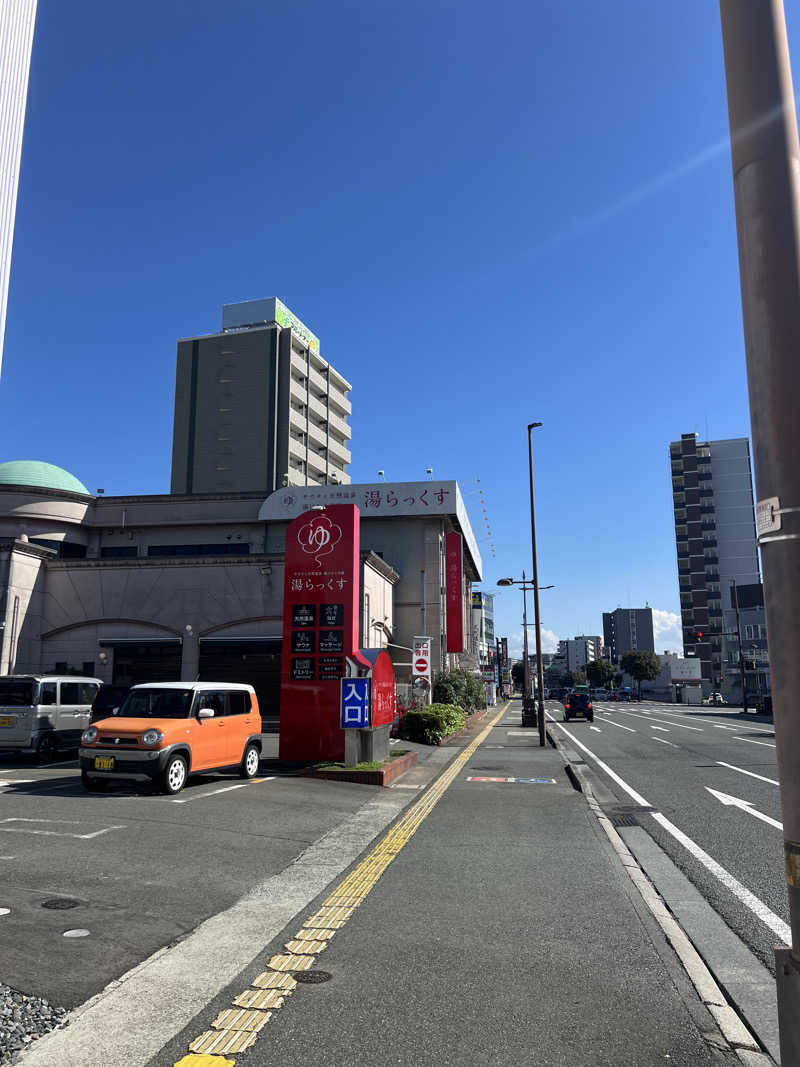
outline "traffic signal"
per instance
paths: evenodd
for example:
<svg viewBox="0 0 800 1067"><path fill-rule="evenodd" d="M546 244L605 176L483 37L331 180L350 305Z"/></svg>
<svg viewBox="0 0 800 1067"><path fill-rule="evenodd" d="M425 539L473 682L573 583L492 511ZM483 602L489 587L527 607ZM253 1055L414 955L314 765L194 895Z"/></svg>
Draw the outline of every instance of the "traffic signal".
<svg viewBox="0 0 800 1067"><path fill-rule="evenodd" d="M703 631L701 630L697 630L695 635L696 637L696 641L702 641L703 637Z"/></svg>

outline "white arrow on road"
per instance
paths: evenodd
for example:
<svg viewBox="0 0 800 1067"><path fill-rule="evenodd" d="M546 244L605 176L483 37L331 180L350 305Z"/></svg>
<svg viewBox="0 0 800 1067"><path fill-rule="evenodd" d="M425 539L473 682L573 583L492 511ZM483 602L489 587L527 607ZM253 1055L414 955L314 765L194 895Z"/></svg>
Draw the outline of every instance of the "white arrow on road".
<svg viewBox="0 0 800 1067"><path fill-rule="evenodd" d="M595 731L596 732L602 732L601 729L592 725L591 727L590 725L590 729Z"/></svg>
<svg viewBox="0 0 800 1067"><path fill-rule="evenodd" d="M723 805L730 806L736 806L747 813L772 826L781 830L783 829L783 823L772 818L752 807L751 802L714 790L709 787L705 787L708 791L720 801Z"/></svg>

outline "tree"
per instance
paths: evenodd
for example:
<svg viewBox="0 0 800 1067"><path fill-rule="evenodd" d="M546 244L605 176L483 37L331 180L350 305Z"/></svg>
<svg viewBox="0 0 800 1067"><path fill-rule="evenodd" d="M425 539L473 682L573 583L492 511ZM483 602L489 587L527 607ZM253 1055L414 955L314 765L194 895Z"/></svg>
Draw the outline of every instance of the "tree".
<svg viewBox="0 0 800 1067"><path fill-rule="evenodd" d="M518 689L523 689L524 685L524 680L525 670L523 661L518 661L513 664L511 668L512 681Z"/></svg>
<svg viewBox="0 0 800 1067"><path fill-rule="evenodd" d="M624 679L623 674L617 670L614 675L614 683L616 687L619 687L622 683Z"/></svg>
<svg viewBox="0 0 800 1067"><path fill-rule="evenodd" d="M573 672L574 684L577 685L582 685L586 683L586 674L584 670L579 669Z"/></svg>
<svg viewBox="0 0 800 1067"><path fill-rule="evenodd" d="M644 650L632 650L623 656L621 662L622 670L638 682L638 698L641 699L641 681L646 680L654 680L661 671L660 659L652 652Z"/></svg>
<svg viewBox="0 0 800 1067"><path fill-rule="evenodd" d="M606 661L598 660L587 664L586 669L586 674L590 684L597 688L603 688L608 687L614 678L615 670L614 666Z"/></svg>
<svg viewBox="0 0 800 1067"><path fill-rule="evenodd" d="M560 676L560 683L563 688L571 688L575 683L575 676L572 672L567 670Z"/></svg>

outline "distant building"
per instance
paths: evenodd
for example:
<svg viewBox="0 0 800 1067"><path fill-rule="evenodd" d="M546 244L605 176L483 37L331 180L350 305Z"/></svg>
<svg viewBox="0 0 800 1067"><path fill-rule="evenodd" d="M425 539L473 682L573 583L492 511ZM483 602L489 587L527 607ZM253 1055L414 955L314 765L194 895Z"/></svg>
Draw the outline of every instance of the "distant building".
<svg viewBox="0 0 800 1067"><path fill-rule="evenodd" d="M738 659L735 617L731 606L730 591L734 581L738 587L760 584L749 444L746 438L699 442L696 434L683 434L681 439L670 444L675 527L684 652L687 657L694 655L701 661L704 692L736 685L736 666L731 672L731 650Z"/></svg>
<svg viewBox="0 0 800 1067"><path fill-rule="evenodd" d="M472 591L472 616L473 654L478 662L489 662L489 653L495 651L494 614L494 594L478 591Z"/></svg>
<svg viewBox="0 0 800 1067"><path fill-rule="evenodd" d="M222 332L178 341L171 483L171 493L181 495L257 492L265 495L284 487L350 483L350 383L320 356L319 339L276 297L223 306Z"/></svg>
<svg viewBox="0 0 800 1067"><path fill-rule="evenodd" d="M560 640L556 659L563 660L565 670L572 672L585 669L586 664L600 659L602 642L599 637L578 636L572 640Z"/></svg>
<svg viewBox="0 0 800 1067"><path fill-rule="evenodd" d="M658 656L661 666L661 671L657 677L651 681L643 681L641 687L641 695L668 702L691 704L700 704L702 699L701 663L696 657L682 658L669 652Z"/></svg>
<svg viewBox="0 0 800 1067"><path fill-rule="evenodd" d="M29 75L37 5L37 0L5 0L0 7L0 69L2 76L0 87L0 364L2 359L18 188L20 171Z"/></svg>
<svg viewBox="0 0 800 1067"><path fill-rule="evenodd" d="M618 662L628 651L639 650L655 652L652 613L652 609L646 608L618 608L611 612L603 614L604 645L608 648L611 661Z"/></svg>

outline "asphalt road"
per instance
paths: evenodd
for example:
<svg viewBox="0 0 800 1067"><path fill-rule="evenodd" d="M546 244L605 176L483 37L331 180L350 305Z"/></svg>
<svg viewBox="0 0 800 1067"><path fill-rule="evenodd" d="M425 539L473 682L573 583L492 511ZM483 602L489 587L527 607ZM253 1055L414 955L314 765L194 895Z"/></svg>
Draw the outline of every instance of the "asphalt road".
<svg viewBox="0 0 800 1067"><path fill-rule="evenodd" d="M758 721L736 709L687 707L643 702L630 704L596 703L594 724L581 720L554 724L553 729L578 751L602 782L637 821L654 838L730 926L774 974L773 945L789 937L774 729L771 722Z"/></svg>
<svg viewBox="0 0 800 1067"><path fill-rule="evenodd" d="M115 782L105 793L86 794L74 759L41 767L18 757L0 758L0 910L0 938L1 980L15 989L47 998L56 1005L71 1008L85 1001L153 952L181 938L207 918L230 907L256 885L290 865L312 843L353 816L380 791L375 787L281 775L269 758L271 745L277 755L277 737L266 737L260 776L247 784L234 775L195 776L175 799ZM69 909L42 907L50 900L75 902ZM87 936L63 936L70 930L89 930Z"/></svg>

